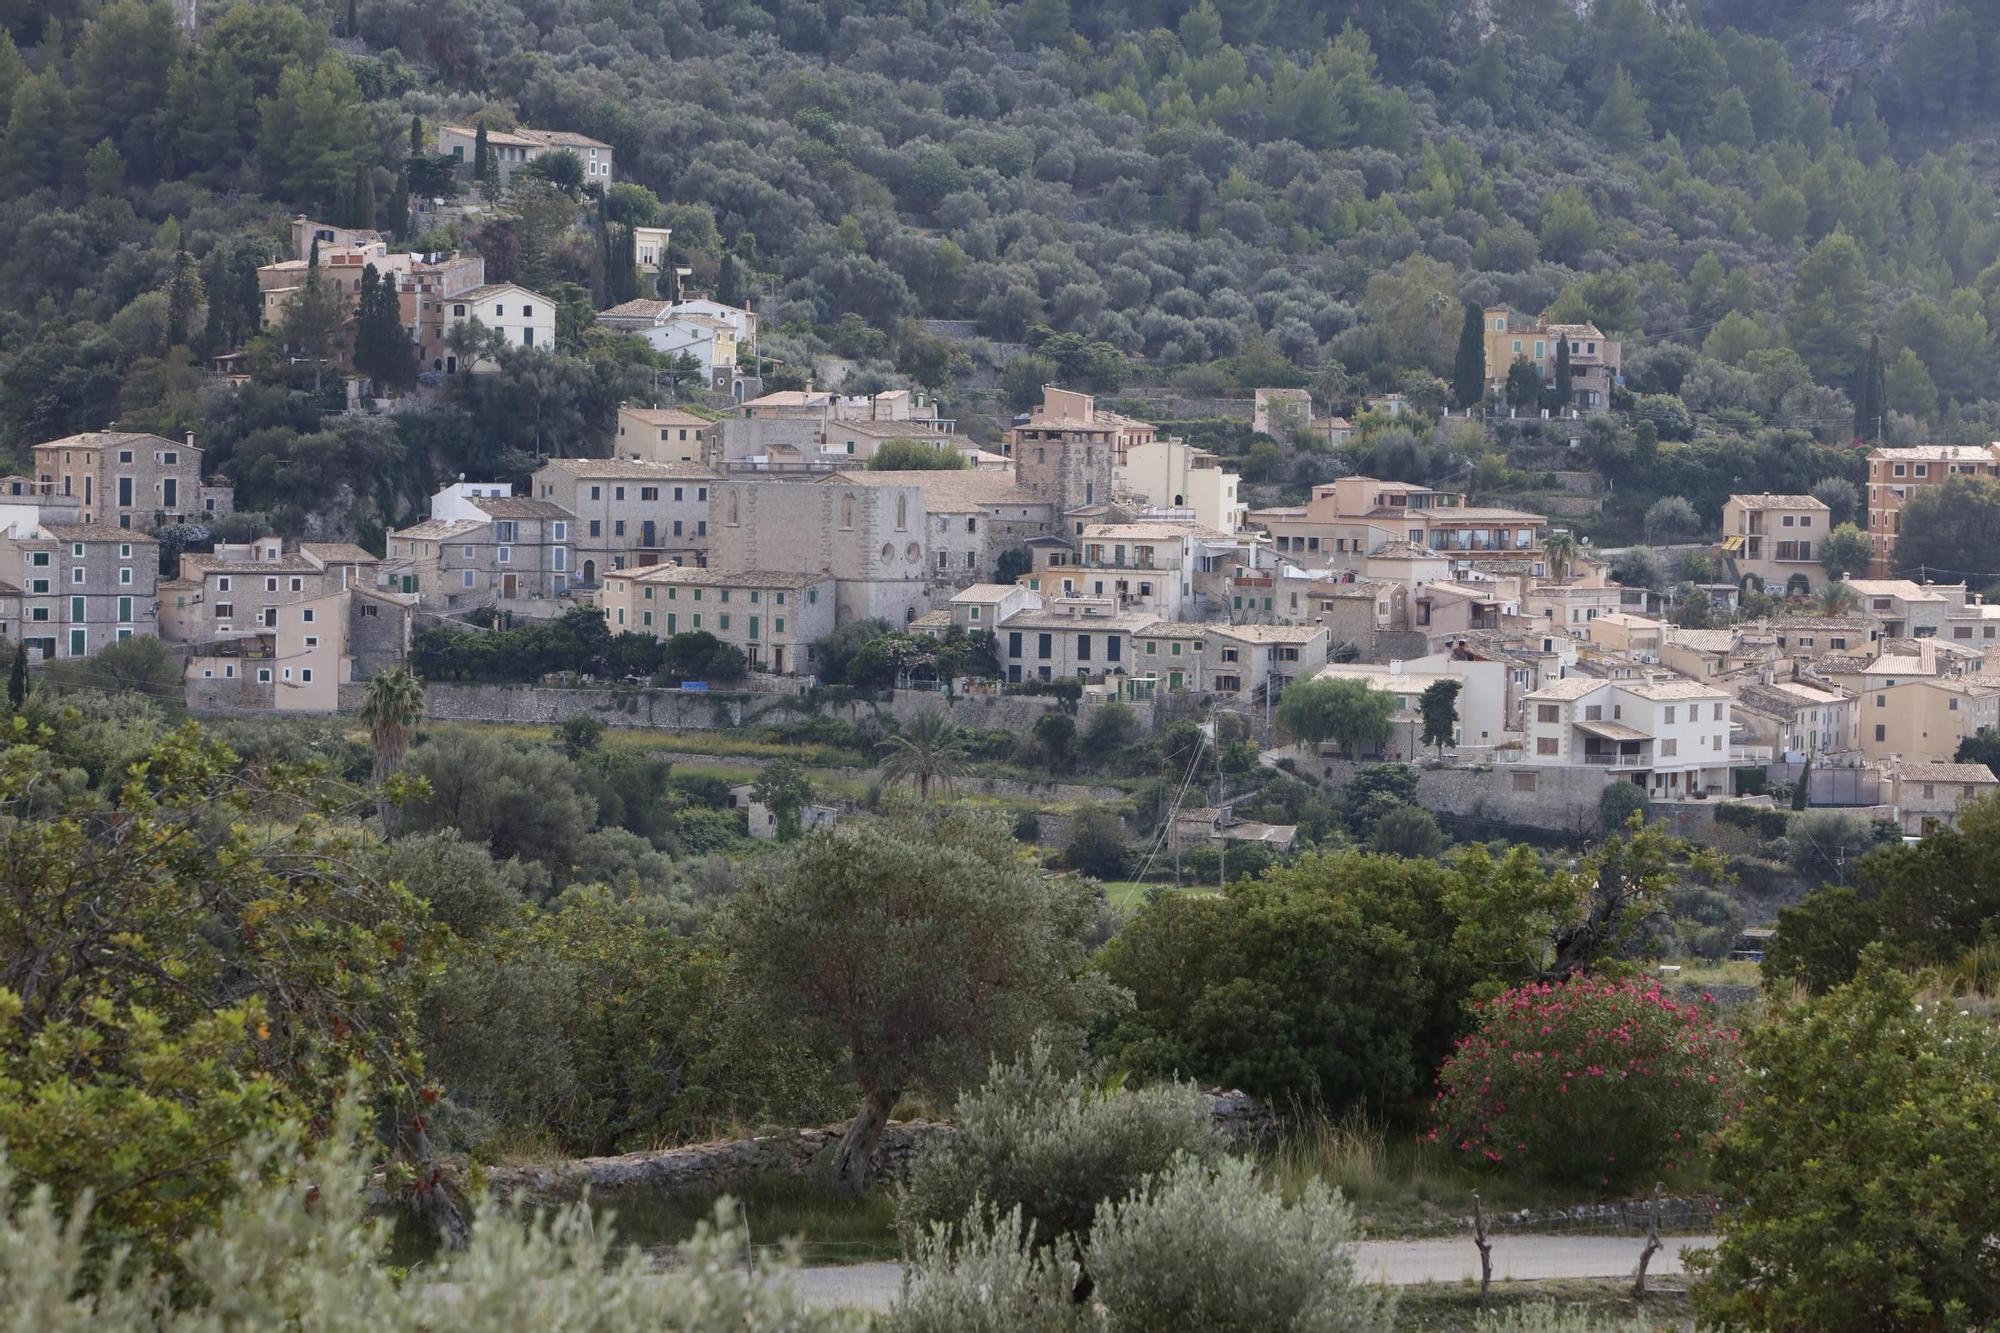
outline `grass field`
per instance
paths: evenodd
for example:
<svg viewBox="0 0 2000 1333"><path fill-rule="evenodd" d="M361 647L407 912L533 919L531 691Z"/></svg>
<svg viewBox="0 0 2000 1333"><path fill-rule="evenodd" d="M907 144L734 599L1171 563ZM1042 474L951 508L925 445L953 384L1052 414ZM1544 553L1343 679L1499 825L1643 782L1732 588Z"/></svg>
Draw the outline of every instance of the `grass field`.
<svg viewBox="0 0 2000 1333"><path fill-rule="evenodd" d="M1175 892L1173 885L1154 882L1130 881L1105 881L1102 885L1110 905L1121 910L1130 911L1143 906L1148 893L1156 888ZM1177 891L1201 894L1213 894L1219 891L1211 886L1197 888L1185 887Z"/></svg>
<svg viewBox="0 0 2000 1333"><path fill-rule="evenodd" d="M1663 1279L1642 1304L1632 1300L1629 1280L1619 1279L1495 1283L1484 1311L1501 1317L1538 1306L1552 1306L1562 1313L1588 1314L1594 1322L1643 1319L1647 1326L1663 1333L1679 1333L1693 1328L1691 1304L1680 1279ZM1434 1333L1472 1333L1479 1328L1482 1310L1476 1283L1405 1288L1399 1295L1396 1328Z"/></svg>

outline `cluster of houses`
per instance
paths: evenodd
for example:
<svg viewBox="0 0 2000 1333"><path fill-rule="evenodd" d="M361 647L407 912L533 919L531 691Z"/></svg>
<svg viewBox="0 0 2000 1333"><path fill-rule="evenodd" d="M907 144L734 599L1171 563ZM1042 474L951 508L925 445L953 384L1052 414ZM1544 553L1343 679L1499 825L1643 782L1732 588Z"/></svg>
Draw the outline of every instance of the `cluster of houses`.
<svg viewBox="0 0 2000 1333"><path fill-rule="evenodd" d="M1578 805L1611 781L1633 782L1661 803L1735 796L1753 772L1811 784L1818 803L1889 803L1931 821L1992 779L1953 761L1961 737L2000 726L2000 668L1987 671L2000 613L1963 587L1895 578L1898 513L1910 490L1962 474L2000 476L2000 445L1878 450L1869 456L1868 517L1875 577L1850 582L1859 606L1837 619L1792 616L1695 631L1668 624L1649 591L1619 586L1588 548L1556 540L1543 514L1469 502L1462 492L1356 475L1315 486L1302 504L1252 509L1220 457L1056 386L991 449L970 440L920 392L760 391L755 313L709 299L638 298L599 313L604 328L642 339L727 411L628 406L619 411L610 457L549 459L524 486L459 480L438 491L423 521L391 533L380 557L347 544L255 541L188 555L162 580L152 530L230 513L231 491L204 479L195 443L108 431L39 445L33 474L0 482L0 632L47 660L83 657L132 634L156 635L181 651L191 700L209 707L329 711L341 687L404 657L419 618L461 622L475 610L546 619L582 603L600 607L615 633L708 633L741 650L753 673L811 676L814 645L840 624L871 618L931 636L989 632L1006 683L1080 680L1090 697L1145 704L1183 694L1261 709L1302 679L1358 679L1396 699L1391 735L1373 755L1414 760L1424 750L1418 699L1441 679L1459 683L1456 735L1433 758L1478 773L1498 805L1517 811L1547 796ZM421 370L477 373L452 330L475 321L520 348L554 345L555 303L515 283L489 283L479 254L396 252L381 235L296 218L291 257L257 272L268 325L314 280L357 307L366 269L392 285ZM1731 495L1721 514L1729 582L1709 590L1726 607L1745 586L1799 598L1825 589L1819 555L1833 516L1811 495ZM1570 389L1564 412L1603 411L1620 379L1621 346L1591 325L1552 323L1497 307L1484 312L1486 379L1496 399L1520 362ZM598 185L613 179L610 146L577 135L523 129L485 136L502 182L547 152L572 152ZM1316 416L1304 390L1258 392L1259 428L1342 439L1350 423ZM890 445L956 454L956 468L876 467ZM642 268L666 276L670 232L647 226L635 238ZM438 150L464 159L477 152L477 128L444 126ZM1394 395L1369 406L1392 415L1406 406Z"/></svg>

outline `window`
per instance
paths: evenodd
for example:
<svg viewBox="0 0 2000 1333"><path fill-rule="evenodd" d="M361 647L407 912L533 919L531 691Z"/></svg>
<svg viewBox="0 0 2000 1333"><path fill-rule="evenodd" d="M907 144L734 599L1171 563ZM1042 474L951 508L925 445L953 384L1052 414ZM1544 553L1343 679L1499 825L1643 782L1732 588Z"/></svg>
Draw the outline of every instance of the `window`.
<svg viewBox="0 0 2000 1333"><path fill-rule="evenodd" d="M1713 720L1719 721L1723 720L1724 712L1724 703L1718 702L1713 705Z"/></svg>
<svg viewBox="0 0 2000 1333"><path fill-rule="evenodd" d="M1669 725L1675 724L1677 717L1677 712L1676 707L1672 705L1667 705L1664 711L1664 722Z"/></svg>
<svg viewBox="0 0 2000 1333"><path fill-rule="evenodd" d="M81 597L71 597L70 602L70 621L79 622L87 620L86 605L85 599Z"/></svg>
<svg viewBox="0 0 2000 1333"><path fill-rule="evenodd" d="M640 490L640 499L643 501L657 501L658 497L658 487L642 487Z"/></svg>
<svg viewBox="0 0 2000 1333"><path fill-rule="evenodd" d="M1586 705L1585 712L1585 716L1586 720L1602 720L1602 704Z"/></svg>
<svg viewBox="0 0 2000 1333"><path fill-rule="evenodd" d="M130 596L120 596L117 603L117 618L120 622L129 623L133 618L132 614L133 600Z"/></svg>
<svg viewBox="0 0 2000 1333"><path fill-rule="evenodd" d="M1677 757L1677 739L1663 739L1659 744L1659 751L1662 757Z"/></svg>
<svg viewBox="0 0 2000 1333"><path fill-rule="evenodd" d="M589 520L588 535L593 538L601 536L601 521L593 519Z"/></svg>
<svg viewBox="0 0 2000 1333"><path fill-rule="evenodd" d="M567 572L567 548L559 546L552 548L552 563L551 567L553 572Z"/></svg>
<svg viewBox="0 0 2000 1333"><path fill-rule="evenodd" d="M76 543L72 545L72 557L76 559L83 559L85 556L85 546L81 543Z"/></svg>
<svg viewBox="0 0 2000 1333"><path fill-rule="evenodd" d="M553 521L552 526L552 539L557 542L567 541L567 523L563 521Z"/></svg>
<svg viewBox="0 0 2000 1333"><path fill-rule="evenodd" d="M72 567L72 578L71 580L73 585L82 585L86 580L86 572L84 568L80 566Z"/></svg>
<svg viewBox="0 0 2000 1333"><path fill-rule="evenodd" d="M1886 727L1882 724L1877 724L1874 728L1874 740L1877 742L1884 742L1886 738Z"/></svg>
<svg viewBox="0 0 2000 1333"><path fill-rule="evenodd" d="M501 546L496 549L496 561L500 564L507 564L511 563L511 548L506 546Z"/></svg>
<svg viewBox="0 0 2000 1333"><path fill-rule="evenodd" d="M1018 632L1009 632L1008 645L1009 657L1018 658L1022 655L1022 634Z"/></svg>
<svg viewBox="0 0 2000 1333"><path fill-rule="evenodd" d="M265 591L275 593L278 589L278 581L276 577L267 577L265 580Z"/></svg>
<svg viewBox="0 0 2000 1333"><path fill-rule="evenodd" d="M272 672L270 668L259 668L257 672L257 679L258 683L272 683Z"/></svg>
<svg viewBox="0 0 2000 1333"><path fill-rule="evenodd" d="M472 589L475 585L475 576L472 570L467 570L462 572L462 586L466 589Z"/></svg>
<svg viewBox="0 0 2000 1333"><path fill-rule="evenodd" d="M1553 704L1539 704L1537 708L1537 723L1555 723L1560 721L1560 706Z"/></svg>
<svg viewBox="0 0 2000 1333"><path fill-rule="evenodd" d="M69 632L69 656L74 657L82 657L87 655L87 632L82 628L72 628Z"/></svg>
<svg viewBox="0 0 2000 1333"><path fill-rule="evenodd" d="M1052 633L1039 633L1038 638L1038 657L1044 661L1052 657Z"/></svg>
<svg viewBox="0 0 2000 1333"><path fill-rule="evenodd" d="M1539 737L1536 742L1538 755L1554 756L1559 753L1559 738L1549 737Z"/></svg>
<svg viewBox="0 0 2000 1333"><path fill-rule="evenodd" d="M219 620L230 620L233 616L233 603L219 602L214 605L213 614Z"/></svg>
<svg viewBox="0 0 2000 1333"><path fill-rule="evenodd" d="M128 567L120 567L118 581L121 586L131 586L134 582L132 569Z"/></svg>
<svg viewBox="0 0 2000 1333"><path fill-rule="evenodd" d="M303 640L304 647L308 649L317 648L320 643L320 638L316 635L312 636L306 636Z"/></svg>
<svg viewBox="0 0 2000 1333"><path fill-rule="evenodd" d="M1091 636L1087 633L1077 635L1076 658L1079 662L1088 662L1091 658Z"/></svg>

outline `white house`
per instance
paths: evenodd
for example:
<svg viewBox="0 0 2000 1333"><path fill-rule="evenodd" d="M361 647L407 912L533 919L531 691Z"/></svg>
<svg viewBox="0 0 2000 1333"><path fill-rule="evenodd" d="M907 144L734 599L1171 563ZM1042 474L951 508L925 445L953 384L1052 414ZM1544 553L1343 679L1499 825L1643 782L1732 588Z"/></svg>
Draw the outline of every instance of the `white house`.
<svg viewBox="0 0 2000 1333"><path fill-rule="evenodd" d="M662 300L639 298L620 304L598 314L597 321L602 326L643 339L655 351L674 358L684 354L693 358L710 388L727 392L737 383L737 332L731 322L689 308L687 304L676 306Z"/></svg>
<svg viewBox="0 0 2000 1333"><path fill-rule="evenodd" d="M497 332L509 345L552 349L555 342L555 305L550 299L512 282L482 285L446 299L445 330L476 320L489 331ZM498 369L489 358L466 368L478 374ZM446 354L446 372L460 370L455 354Z"/></svg>
<svg viewBox="0 0 2000 1333"><path fill-rule="evenodd" d="M1682 678L1615 680L1572 676L1551 682L1523 698L1525 745L1521 763L1546 766L1603 766L1643 787L1652 799L1666 801L1728 795L1730 766L1756 758L1731 748L1732 699L1723 689Z"/></svg>

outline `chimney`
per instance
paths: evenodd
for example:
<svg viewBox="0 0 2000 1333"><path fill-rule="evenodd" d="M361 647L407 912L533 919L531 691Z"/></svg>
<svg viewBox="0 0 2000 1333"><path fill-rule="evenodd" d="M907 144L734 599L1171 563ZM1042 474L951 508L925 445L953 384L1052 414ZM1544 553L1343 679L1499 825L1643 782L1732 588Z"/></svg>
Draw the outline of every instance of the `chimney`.
<svg viewBox="0 0 2000 1333"><path fill-rule="evenodd" d="M195 447L195 436L193 430L188 430L185 434L185 443L186 447L191 449Z"/></svg>

